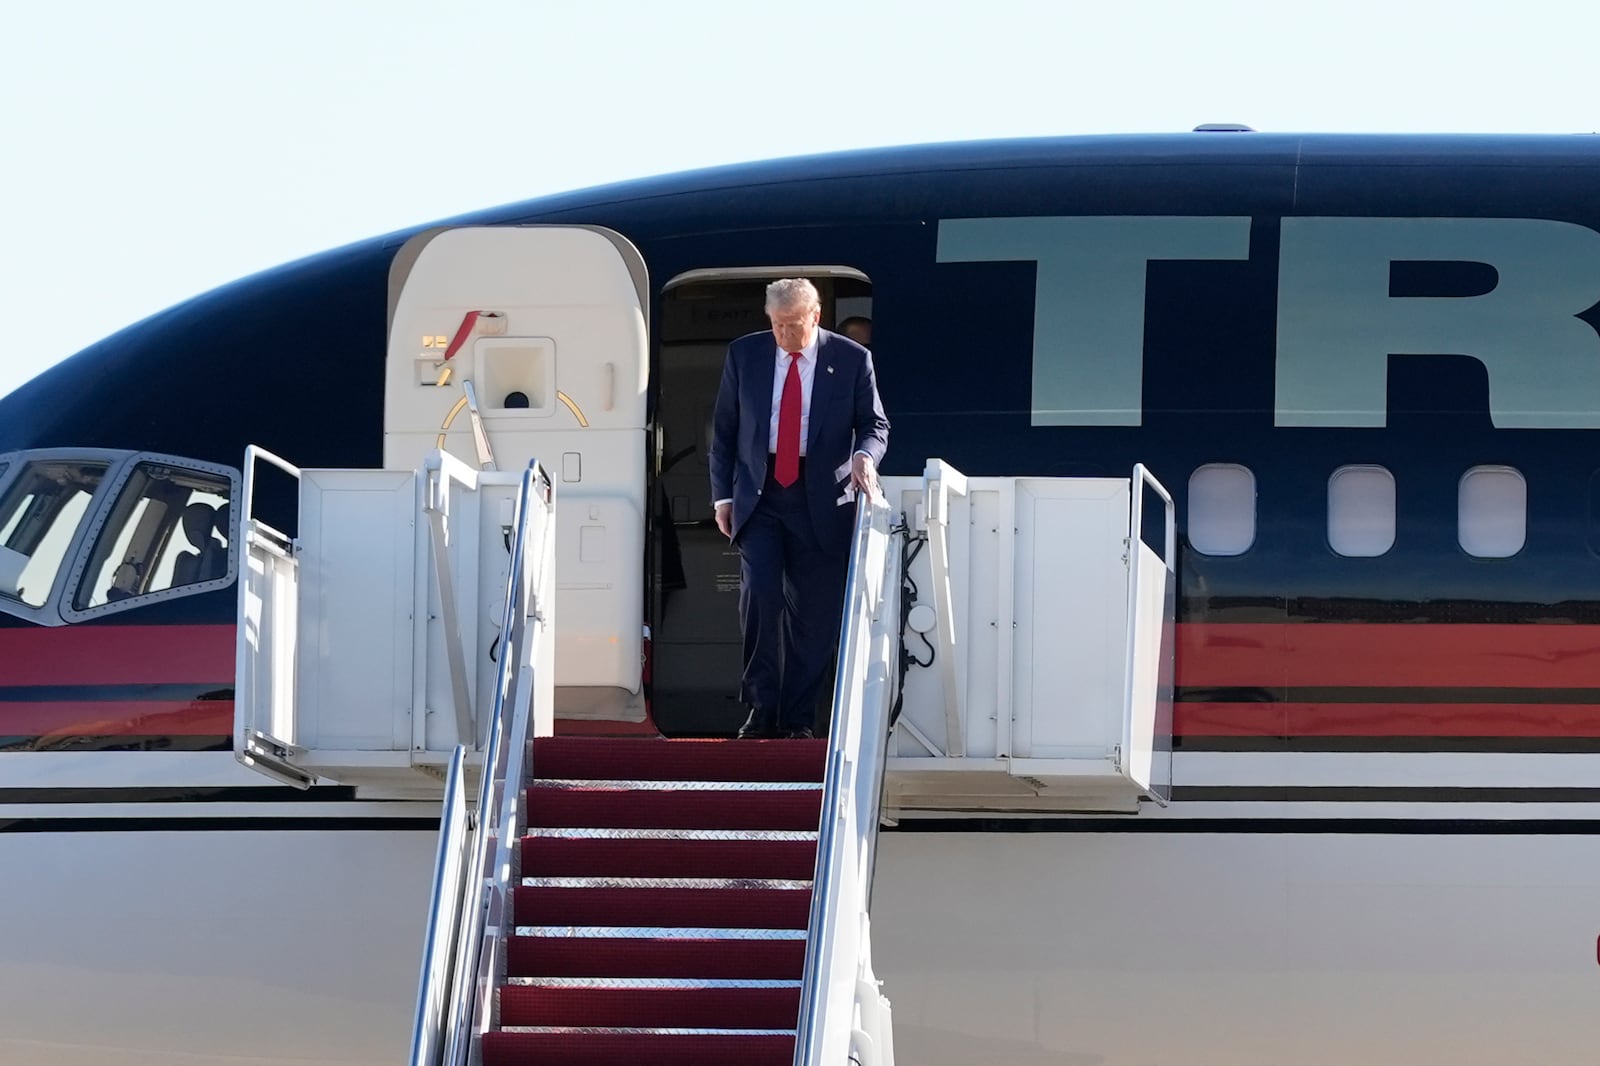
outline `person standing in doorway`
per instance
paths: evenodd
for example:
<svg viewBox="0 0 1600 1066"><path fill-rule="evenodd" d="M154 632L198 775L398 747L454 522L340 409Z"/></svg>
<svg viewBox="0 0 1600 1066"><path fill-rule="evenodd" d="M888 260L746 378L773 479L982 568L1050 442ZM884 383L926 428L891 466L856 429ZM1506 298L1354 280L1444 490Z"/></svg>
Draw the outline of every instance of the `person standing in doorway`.
<svg viewBox="0 0 1600 1066"><path fill-rule="evenodd" d="M886 451L889 425L879 401L871 352L847 337L819 328L821 308L817 289L806 279L782 279L767 286L765 308L772 330L743 336L729 345L715 408L709 466L717 526L739 549L743 668L739 696L750 711L739 738L810 737L814 703L837 641L857 492L877 492L877 469Z"/></svg>
<svg viewBox="0 0 1600 1066"><path fill-rule="evenodd" d="M862 346L870 349L871 343L872 319L858 315L846 318L838 323L837 331Z"/></svg>

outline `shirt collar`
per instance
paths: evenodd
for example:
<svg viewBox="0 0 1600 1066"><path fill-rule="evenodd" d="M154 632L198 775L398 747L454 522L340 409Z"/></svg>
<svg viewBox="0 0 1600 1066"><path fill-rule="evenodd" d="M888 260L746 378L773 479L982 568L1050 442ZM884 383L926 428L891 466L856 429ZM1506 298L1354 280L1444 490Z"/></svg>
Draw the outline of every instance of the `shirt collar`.
<svg viewBox="0 0 1600 1066"><path fill-rule="evenodd" d="M800 354L802 362L809 362L815 360L820 342L821 331L819 327L810 344L801 350ZM788 361L788 352L775 344L775 358L781 363Z"/></svg>

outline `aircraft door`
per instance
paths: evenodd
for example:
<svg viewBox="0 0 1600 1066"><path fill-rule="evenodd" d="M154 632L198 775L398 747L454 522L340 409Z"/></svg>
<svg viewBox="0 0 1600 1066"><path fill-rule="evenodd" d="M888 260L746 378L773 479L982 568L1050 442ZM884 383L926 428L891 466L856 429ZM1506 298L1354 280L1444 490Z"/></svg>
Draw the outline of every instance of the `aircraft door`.
<svg viewBox="0 0 1600 1066"><path fill-rule="evenodd" d="M767 283L783 277L807 277L819 288L823 326L835 330L851 319L865 323L872 309L871 280L855 267L812 264L694 270L669 280L662 292L656 340L659 354L655 383L655 466L650 499L651 534L652 710L656 725L669 736L731 736L747 714L738 699L742 651L737 604L739 588L739 553L715 527L710 494L709 455L712 415L730 340L770 328L763 308ZM825 721L831 688L824 683L817 710Z"/></svg>
<svg viewBox="0 0 1600 1066"><path fill-rule="evenodd" d="M458 227L419 234L402 247L391 267L389 333L386 373L384 465L391 469L414 469L435 449L444 449L476 468L515 471L537 458L551 473L556 494L556 708L560 716L643 720L642 657L646 469L647 287L644 259L624 237L606 229L576 226Z"/></svg>

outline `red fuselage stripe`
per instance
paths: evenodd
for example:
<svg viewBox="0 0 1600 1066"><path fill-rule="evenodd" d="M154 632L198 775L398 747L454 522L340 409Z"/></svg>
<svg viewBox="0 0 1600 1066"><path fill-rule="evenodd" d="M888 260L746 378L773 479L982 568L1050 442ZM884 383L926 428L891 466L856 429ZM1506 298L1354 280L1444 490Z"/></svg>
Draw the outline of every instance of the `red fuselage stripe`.
<svg viewBox="0 0 1600 1066"><path fill-rule="evenodd" d="M56 628L0 628L0 687L156 684L215 684L220 688L231 688L235 671L235 625L177 625L71 626Z"/></svg>
<svg viewBox="0 0 1600 1066"><path fill-rule="evenodd" d="M0 737L103 736L227 736L233 734L233 701L201 701L81 701L0 703Z"/></svg>
<svg viewBox="0 0 1600 1066"><path fill-rule="evenodd" d="M1190 623L1178 625L1176 679L1179 687L1272 689L1313 687L1600 688L1600 625L1365 624L1258 624Z"/></svg>
<svg viewBox="0 0 1600 1066"><path fill-rule="evenodd" d="M1600 737L1600 704L1352 703L1224 703L1194 702L1177 704L1174 709L1174 734L1184 736L1308 737Z"/></svg>
<svg viewBox="0 0 1600 1066"><path fill-rule="evenodd" d="M1262 702L1180 702L1175 709L1174 732L1186 736L1359 736L1600 737L1600 706L1587 702L1385 702L1352 691L1350 702L1323 692L1316 701L1287 702L1288 691L1296 688L1417 689L1419 696L1434 688L1600 689L1600 625L1273 624L1186 623L1178 626L1177 683L1183 689L1228 688L1259 690L1270 699ZM126 626L0 629L0 688L154 684L231 685L235 650L234 625ZM81 692L70 700L0 699L0 735L221 735L231 732L231 701L86 701Z"/></svg>

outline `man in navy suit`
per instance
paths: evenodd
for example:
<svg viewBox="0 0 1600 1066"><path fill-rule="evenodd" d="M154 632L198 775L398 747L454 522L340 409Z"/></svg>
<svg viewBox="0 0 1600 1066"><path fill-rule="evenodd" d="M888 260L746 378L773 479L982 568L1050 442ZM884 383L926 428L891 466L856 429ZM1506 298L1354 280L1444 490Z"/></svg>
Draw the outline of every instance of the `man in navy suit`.
<svg viewBox="0 0 1600 1066"><path fill-rule="evenodd" d="M820 329L820 299L814 285L803 279L784 279L768 285L765 307L772 329L738 338L729 346L714 414L710 466L717 527L738 547L741 563L740 607L744 663L740 694L750 713L738 737L810 737L814 703L838 638L857 492L877 492L877 467L886 451L888 426L877 391L871 352L844 336Z"/></svg>

